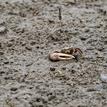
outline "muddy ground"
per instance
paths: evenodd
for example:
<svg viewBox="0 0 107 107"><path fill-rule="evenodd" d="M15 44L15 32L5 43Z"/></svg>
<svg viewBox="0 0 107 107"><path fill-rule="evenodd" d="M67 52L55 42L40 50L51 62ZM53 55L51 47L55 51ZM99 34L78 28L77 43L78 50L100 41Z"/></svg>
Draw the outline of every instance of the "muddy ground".
<svg viewBox="0 0 107 107"><path fill-rule="evenodd" d="M0 0L0 107L107 107L107 83L104 81L102 81L101 74L107 73L107 1L101 0L77 0L76 4L73 0L9 0ZM48 54L54 50L62 49L67 47L76 47L80 48L83 52L83 57L79 59L79 61L72 60L68 61L52 62L48 59ZM58 9L60 6L62 9L62 20L60 21L58 17Z"/></svg>

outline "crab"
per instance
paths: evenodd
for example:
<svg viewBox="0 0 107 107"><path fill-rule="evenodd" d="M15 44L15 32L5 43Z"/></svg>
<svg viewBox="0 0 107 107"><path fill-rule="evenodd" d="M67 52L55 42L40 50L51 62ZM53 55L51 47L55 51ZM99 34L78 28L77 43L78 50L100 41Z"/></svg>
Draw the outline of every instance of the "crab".
<svg viewBox="0 0 107 107"><path fill-rule="evenodd" d="M65 48L67 49L63 49L60 51L54 51L54 52L49 54L49 59L52 61L62 61L67 60L76 59L78 61L79 56L82 55L83 52L82 52L80 48Z"/></svg>

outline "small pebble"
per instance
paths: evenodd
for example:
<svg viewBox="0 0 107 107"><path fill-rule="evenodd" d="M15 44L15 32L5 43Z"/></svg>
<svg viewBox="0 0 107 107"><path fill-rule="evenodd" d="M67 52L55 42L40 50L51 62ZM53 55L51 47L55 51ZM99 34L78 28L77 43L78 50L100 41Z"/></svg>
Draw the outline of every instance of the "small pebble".
<svg viewBox="0 0 107 107"><path fill-rule="evenodd" d="M102 73L100 76L101 81L103 82L107 82L107 74Z"/></svg>
<svg viewBox="0 0 107 107"><path fill-rule="evenodd" d="M4 33L6 31L6 27L4 26L0 26L0 33Z"/></svg>

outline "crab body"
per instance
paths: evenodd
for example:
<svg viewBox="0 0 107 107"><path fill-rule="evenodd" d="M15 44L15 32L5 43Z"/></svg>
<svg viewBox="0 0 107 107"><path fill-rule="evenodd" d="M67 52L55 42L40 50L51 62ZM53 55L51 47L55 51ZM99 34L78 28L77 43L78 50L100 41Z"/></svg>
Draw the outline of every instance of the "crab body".
<svg viewBox="0 0 107 107"><path fill-rule="evenodd" d="M66 49L62 49L61 52L62 53L74 55L79 54L81 55L83 53L80 48L68 48Z"/></svg>

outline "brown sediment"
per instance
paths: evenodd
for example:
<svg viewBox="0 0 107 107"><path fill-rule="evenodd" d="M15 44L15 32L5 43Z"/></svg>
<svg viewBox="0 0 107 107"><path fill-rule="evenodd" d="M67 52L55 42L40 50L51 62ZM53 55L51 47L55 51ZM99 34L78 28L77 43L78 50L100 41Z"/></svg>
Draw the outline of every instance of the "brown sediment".
<svg viewBox="0 0 107 107"><path fill-rule="evenodd" d="M106 18L107 10L107 0L0 0L0 25L1 29L0 38L0 107L49 107L106 107L107 103L107 84L103 82L106 80L107 64L107 16ZM73 60L67 61L61 61L53 63L54 62L49 61L47 57L49 53L56 49L60 50L71 46L76 48L80 48L83 52L84 58L77 62ZM75 52L72 48L65 53L75 54ZM60 15L58 9L61 5L61 10ZM60 16L58 19L58 14ZM102 77L103 71L104 73Z"/></svg>

